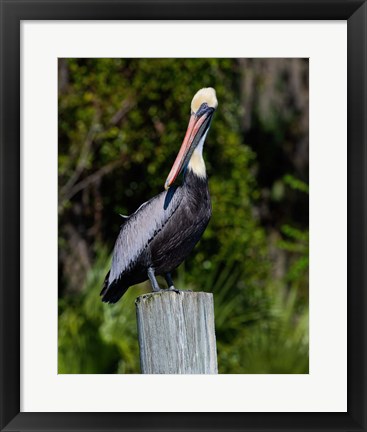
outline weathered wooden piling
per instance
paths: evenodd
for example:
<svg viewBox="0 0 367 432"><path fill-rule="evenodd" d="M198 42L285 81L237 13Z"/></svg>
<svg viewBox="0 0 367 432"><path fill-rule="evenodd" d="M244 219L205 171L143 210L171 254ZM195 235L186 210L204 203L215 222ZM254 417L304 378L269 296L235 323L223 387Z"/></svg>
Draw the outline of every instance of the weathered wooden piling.
<svg viewBox="0 0 367 432"><path fill-rule="evenodd" d="M137 298L136 303L141 370L142 374L217 374L217 360L214 318L214 308L213 297L212 293L180 291L179 293L172 291L161 292L145 294Z"/></svg>

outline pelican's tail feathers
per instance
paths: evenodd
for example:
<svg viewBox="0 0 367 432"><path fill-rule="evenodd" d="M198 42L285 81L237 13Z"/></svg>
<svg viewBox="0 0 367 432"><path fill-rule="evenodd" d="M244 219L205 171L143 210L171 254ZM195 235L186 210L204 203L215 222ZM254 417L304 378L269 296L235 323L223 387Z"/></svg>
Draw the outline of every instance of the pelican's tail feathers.
<svg viewBox="0 0 367 432"><path fill-rule="evenodd" d="M110 283L109 282L109 278L110 272L108 272L105 278L102 290L100 294L101 297L102 295L102 302L113 304L117 302L126 292L129 287L127 286L122 285L118 280L115 280Z"/></svg>

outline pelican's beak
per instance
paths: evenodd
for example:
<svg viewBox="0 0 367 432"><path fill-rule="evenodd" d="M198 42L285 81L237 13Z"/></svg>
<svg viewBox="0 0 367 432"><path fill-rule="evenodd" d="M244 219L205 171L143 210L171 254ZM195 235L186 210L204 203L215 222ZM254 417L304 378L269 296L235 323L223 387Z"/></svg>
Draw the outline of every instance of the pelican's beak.
<svg viewBox="0 0 367 432"><path fill-rule="evenodd" d="M166 190L173 184L176 179L185 168L189 161L193 152L210 125L211 119L215 110L215 109L207 106L204 111L200 110L200 115L192 112L186 134L178 154L169 174L164 186Z"/></svg>

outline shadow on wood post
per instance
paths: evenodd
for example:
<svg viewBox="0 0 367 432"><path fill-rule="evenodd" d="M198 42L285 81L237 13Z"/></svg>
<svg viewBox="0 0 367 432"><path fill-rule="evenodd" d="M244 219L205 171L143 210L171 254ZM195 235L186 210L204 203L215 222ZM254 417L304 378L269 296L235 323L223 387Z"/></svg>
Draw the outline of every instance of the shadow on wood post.
<svg viewBox="0 0 367 432"><path fill-rule="evenodd" d="M214 305L212 293L179 291L179 293L172 291L144 294L136 299L136 304L141 370L142 374L218 374L214 318Z"/></svg>

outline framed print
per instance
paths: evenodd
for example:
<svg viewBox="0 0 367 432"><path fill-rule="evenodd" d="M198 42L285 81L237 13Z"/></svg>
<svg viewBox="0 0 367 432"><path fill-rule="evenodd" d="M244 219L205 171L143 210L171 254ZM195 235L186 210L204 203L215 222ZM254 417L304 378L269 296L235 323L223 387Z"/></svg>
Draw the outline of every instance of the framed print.
<svg viewBox="0 0 367 432"><path fill-rule="evenodd" d="M366 29L367 7L365 1L289 2L149 2L103 1L12 2L1 2L2 35L1 58L1 430L335 430L366 430L365 399L366 386L365 209Z"/></svg>

